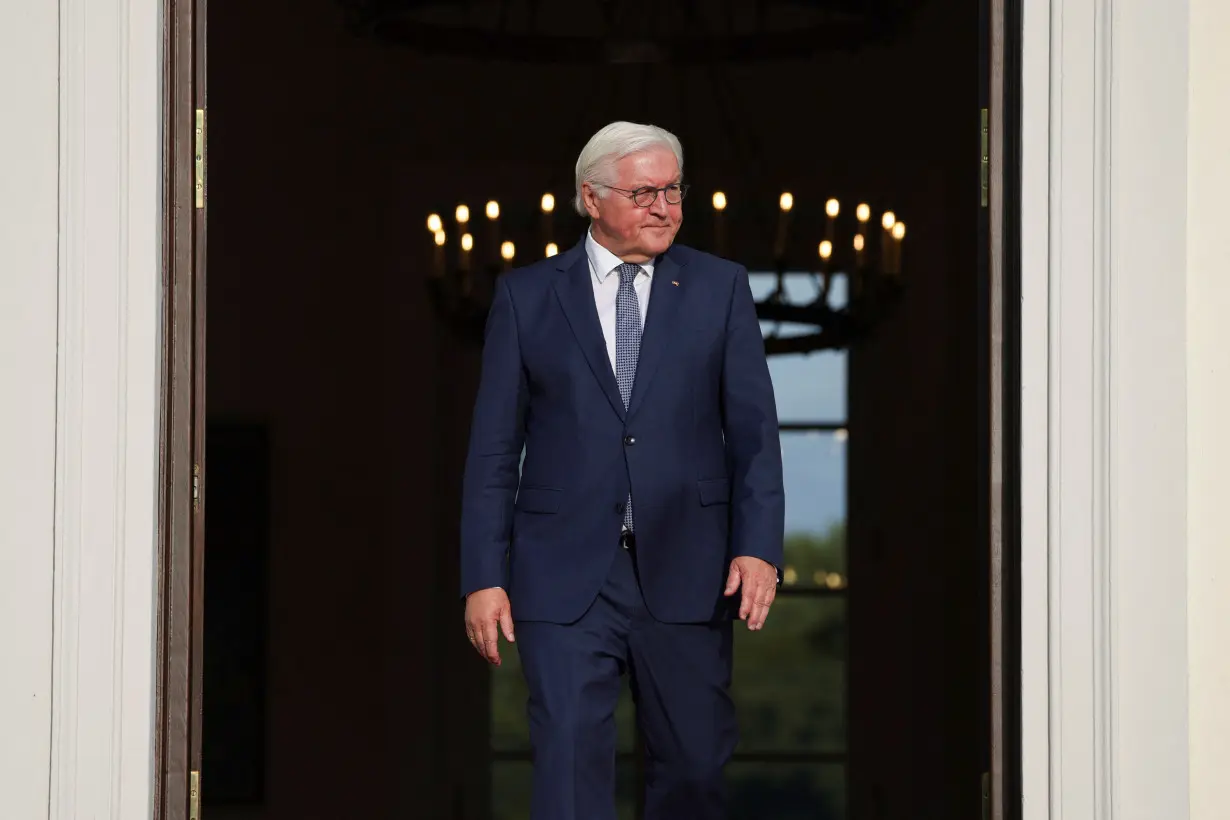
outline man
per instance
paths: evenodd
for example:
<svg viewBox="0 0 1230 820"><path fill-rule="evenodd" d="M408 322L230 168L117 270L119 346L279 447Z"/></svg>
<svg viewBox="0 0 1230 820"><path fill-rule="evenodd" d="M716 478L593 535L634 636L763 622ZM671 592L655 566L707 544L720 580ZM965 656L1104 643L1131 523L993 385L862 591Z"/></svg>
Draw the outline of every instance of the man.
<svg viewBox="0 0 1230 820"><path fill-rule="evenodd" d="M778 422L764 348L746 271L739 265L672 243L682 221L682 150L675 136L657 127L617 121L595 133L576 161L576 208L592 222L585 238L571 250L510 273L498 280L489 316L463 489L461 571L468 638L485 659L499 665L498 633L517 643L529 692L528 716L535 763L531 820L614 820L615 710L623 672L629 675L646 749L647 820L707 820L726 817L722 771L738 740L730 688L733 609L752 631L763 627L777 587L783 547L784 505Z"/></svg>

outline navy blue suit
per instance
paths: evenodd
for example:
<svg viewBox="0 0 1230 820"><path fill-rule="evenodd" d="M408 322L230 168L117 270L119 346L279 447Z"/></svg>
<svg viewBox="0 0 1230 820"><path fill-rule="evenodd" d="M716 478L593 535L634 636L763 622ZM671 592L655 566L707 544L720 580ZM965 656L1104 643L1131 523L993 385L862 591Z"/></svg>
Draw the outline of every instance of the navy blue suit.
<svg viewBox="0 0 1230 820"><path fill-rule="evenodd" d="M632 395L625 411L600 325L584 244L499 278L490 312L463 486L461 594L498 586L508 591L530 697L529 715L536 760L533 820L602 820L612 817L614 710L621 672L629 671L648 751L648 819L724 817L721 769L735 745L736 732L729 692L732 600L722 596L731 559L751 555L781 566L784 508L778 422L763 342L745 269L733 263L677 244L656 260ZM620 549L624 503L631 492L636 547Z"/></svg>

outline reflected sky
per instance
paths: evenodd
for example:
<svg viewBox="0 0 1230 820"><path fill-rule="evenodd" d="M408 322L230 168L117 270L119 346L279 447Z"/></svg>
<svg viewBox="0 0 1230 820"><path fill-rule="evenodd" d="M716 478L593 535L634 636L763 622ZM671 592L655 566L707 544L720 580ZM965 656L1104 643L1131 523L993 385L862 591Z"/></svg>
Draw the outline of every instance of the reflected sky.
<svg viewBox="0 0 1230 820"><path fill-rule="evenodd" d="M803 433L783 432L782 437L783 467L786 490L786 532L801 531L823 532L834 523L844 520L846 507L845 446L843 435L814 432ZM826 351L807 355L795 354L770 357L769 363L780 420L785 423L844 423L847 415L847 354L843 351ZM819 292L815 278L808 274L787 274L784 283L786 296L792 303L801 304L815 299ZM753 296L758 300L770 295L778 284L773 274L752 274L750 280ZM844 277L835 277L830 290L830 305L844 307L847 293ZM808 331L804 326L761 324L766 334L775 330L781 335L794 335Z"/></svg>
<svg viewBox="0 0 1230 820"><path fill-rule="evenodd" d="M844 520L846 507L845 456L845 444L833 433L810 433L782 432L783 471L786 493L786 532L805 531L823 533L833 524Z"/></svg>

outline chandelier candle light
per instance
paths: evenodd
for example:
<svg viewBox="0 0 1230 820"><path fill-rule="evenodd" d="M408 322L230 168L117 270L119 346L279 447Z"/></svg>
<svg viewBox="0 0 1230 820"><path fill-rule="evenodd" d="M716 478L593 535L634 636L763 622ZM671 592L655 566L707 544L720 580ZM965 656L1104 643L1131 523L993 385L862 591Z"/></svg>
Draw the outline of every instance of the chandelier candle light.
<svg viewBox="0 0 1230 820"><path fill-rule="evenodd" d="M865 263L865 249L867 233L867 224L870 218L870 207L865 203L861 203L856 210L856 215L858 222L858 231L854 238L854 245L856 256L856 266L860 269L864 267Z"/></svg>
<svg viewBox="0 0 1230 820"><path fill-rule="evenodd" d="M776 288L756 304L758 318L775 329L766 332L766 351L771 355L846 348L877 325L901 293L901 248L907 227L891 209L881 213L879 248L871 248L872 207L863 201L854 208L853 237L840 240L838 221L843 212L838 198L824 200L820 239L814 246L819 260L807 263L790 257L790 231L812 224L808 211L799 211L794 193L781 192L770 258L761 255L752 272L776 274ZM537 231L531 213L515 208L508 214L494 198L485 203L488 231L476 250L470 208L464 203L455 206L456 240L444 229L444 221L437 212L429 215L426 225L434 243L429 281L437 308L475 342L482 343L492 287L498 275L513 268L518 253L513 237L539 236L528 244L542 249L543 259L559 253L554 223L557 198L549 191L540 198ZM730 223L728 192L719 190L712 193L712 248L701 248L728 259L732 227L738 229L738 252L756 258L755 248L747 249L748 225ZM792 302L785 289L787 276L811 276L816 294L808 302ZM844 303L833 306L830 291L833 278L845 275L848 292ZM780 325L815 327L814 334L778 336ZM450 245L456 248L455 262L450 266Z"/></svg>
<svg viewBox="0 0 1230 820"><path fill-rule="evenodd" d="M541 199L540 204L542 215L542 225L543 241L545 245L545 254L548 258L558 253L558 246L554 243L552 214L555 206L555 199L552 193L544 193Z"/></svg>

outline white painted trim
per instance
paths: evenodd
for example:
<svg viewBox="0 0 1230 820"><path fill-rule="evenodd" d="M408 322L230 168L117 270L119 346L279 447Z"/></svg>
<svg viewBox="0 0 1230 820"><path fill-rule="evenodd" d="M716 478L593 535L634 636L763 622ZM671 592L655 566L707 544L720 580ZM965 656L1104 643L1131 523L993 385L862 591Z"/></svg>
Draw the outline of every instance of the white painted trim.
<svg viewBox="0 0 1230 820"><path fill-rule="evenodd" d="M1106 800L1105 757L1109 726L1105 720L1108 693L1103 672L1107 664L1105 585L1106 529L1104 519L1108 481L1105 466L1107 423L1104 367L1108 353L1105 334L1106 269L1105 240L1108 207L1105 184L1109 162L1105 140L1105 109L1109 102L1109 75L1104 71L1108 32L1105 2L1063 2L1052 15L1051 155L1050 296L1050 486L1049 511L1051 632L1050 639L1051 816L1103 820Z"/></svg>
<svg viewBox="0 0 1230 820"><path fill-rule="evenodd" d="M0 131L0 269L0 709L0 813L7 819L45 817L49 793L48 764L50 751L54 534L57 283L57 148L58 18L54 4L28 3L0 22L0 89L4 126Z"/></svg>
<svg viewBox="0 0 1230 820"><path fill-rule="evenodd" d="M1024 4L1023 330L1022 595L1024 806L1026 820L1128 820L1187 817L1184 313L1187 45L1185 0L1055 0Z"/></svg>
<svg viewBox="0 0 1230 820"><path fill-rule="evenodd" d="M1050 343L1049 272L1051 12L1048 2L1023 3L1022 61L1021 296L1021 540L1022 544L1021 599L1022 820L1046 820L1050 817L1049 634L1048 555L1049 527L1049 353Z"/></svg>
<svg viewBox="0 0 1230 820"><path fill-rule="evenodd" d="M90 818L134 819L151 817L154 720L155 605L160 253L160 6L155 0L60 0L60 217L59 328L51 780L50 819Z"/></svg>

